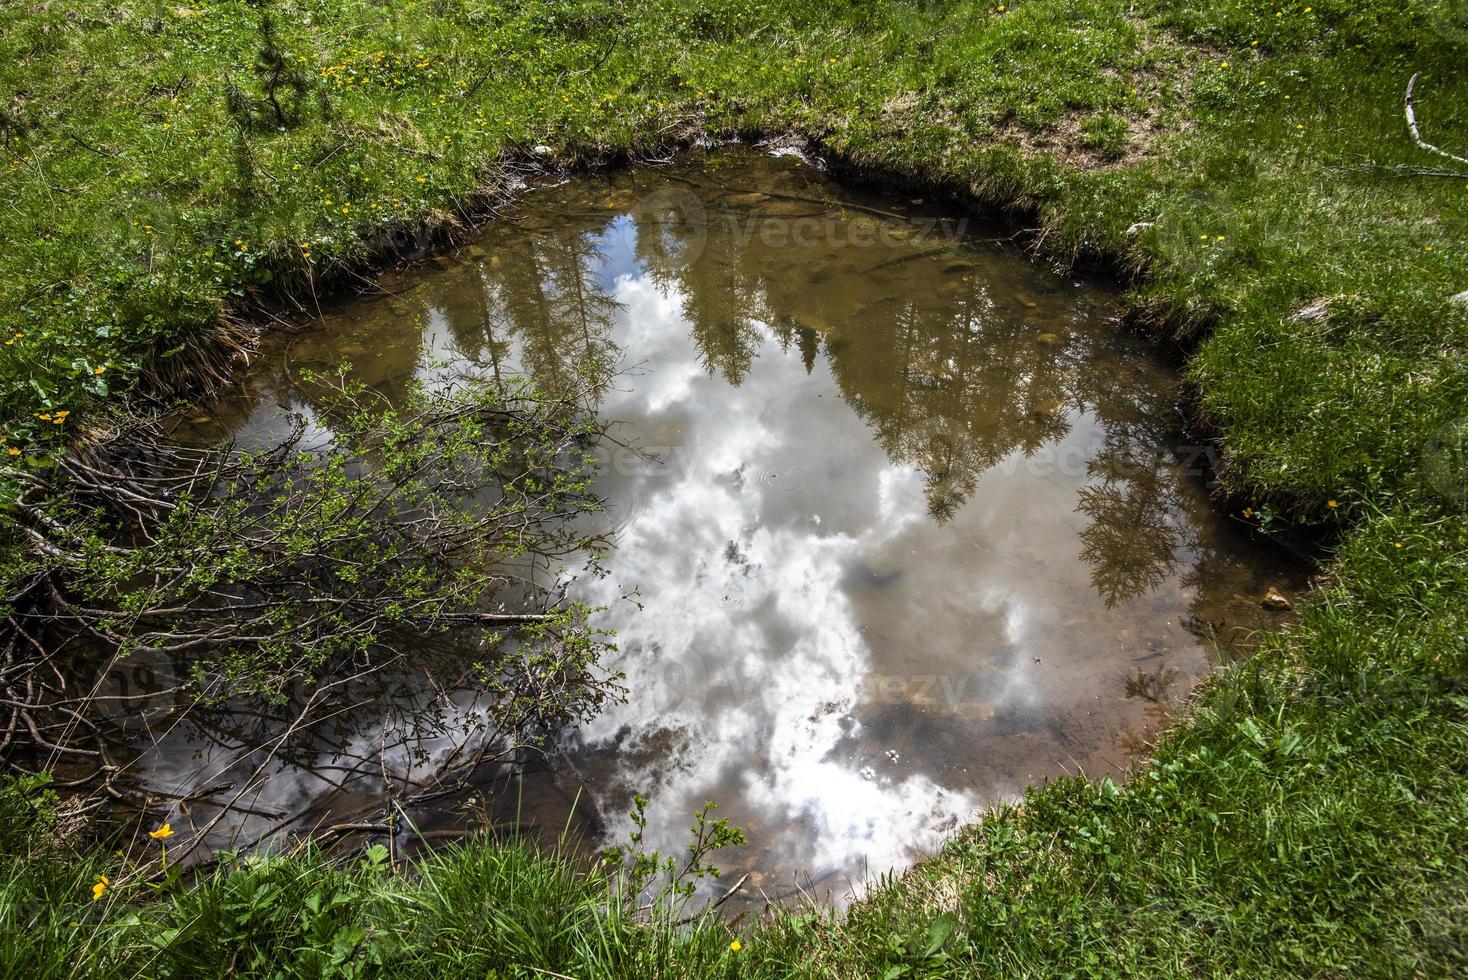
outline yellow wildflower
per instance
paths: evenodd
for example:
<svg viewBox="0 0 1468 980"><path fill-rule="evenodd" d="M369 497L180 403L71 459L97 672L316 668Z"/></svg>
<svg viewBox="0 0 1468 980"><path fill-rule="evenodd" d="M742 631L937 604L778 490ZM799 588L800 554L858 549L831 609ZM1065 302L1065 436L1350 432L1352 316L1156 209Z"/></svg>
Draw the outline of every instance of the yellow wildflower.
<svg viewBox="0 0 1468 980"><path fill-rule="evenodd" d="M91 889L92 899L94 902L100 899L107 889L110 884L110 879L103 875L98 875L96 880Z"/></svg>
<svg viewBox="0 0 1468 980"><path fill-rule="evenodd" d="M1338 503L1335 499L1331 499L1327 501L1327 507L1331 509L1335 509L1338 507Z"/></svg>
<svg viewBox="0 0 1468 980"><path fill-rule="evenodd" d="M99 366L94 369L94 375L102 375L105 371L105 367Z"/></svg>
<svg viewBox="0 0 1468 980"><path fill-rule="evenodd" d="M166 822L161 826L147 835L152 839L162 841L174 835L175 831L172 831L170 823Z"/></svg>
<svg viewBox="0 0 1468 980"><path fill-rule="evenodd" d="M729 945L729 949L734 952L738 952L743 947L739 939L733 939Z"/></svg>

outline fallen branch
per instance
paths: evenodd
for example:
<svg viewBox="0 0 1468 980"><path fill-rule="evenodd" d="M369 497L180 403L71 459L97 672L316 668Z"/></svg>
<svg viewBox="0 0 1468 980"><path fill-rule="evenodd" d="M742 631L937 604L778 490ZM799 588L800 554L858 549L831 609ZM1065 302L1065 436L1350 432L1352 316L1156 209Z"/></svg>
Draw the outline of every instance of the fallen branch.
<svg viewBox="0 0 1468 980"><path fill-rule="evenodd" d="M1371 164L1373 165L1358 165L1347 168L1355 172L1403 176L1442 177L1457 179L1468 179L1468 171L1451 170L1437 167L1428 167L1404 164L1390 165Z"/></svg>
<svg viewBox="0 0 1468 980"><path fill-rule="evenodd" d="M301 816L256 805L271 775L333 746L322 780L345 792L359 792L357 746L373 746L373 736L351 730L363 705L379 705L375 758L389 794L454 794L485 766L505 764L594 712L621 689L598 665L605 642L559 572L567 560L595 566L601 543L577 518L599 507L587 469L599 426L582 407L595 399L573 383L549 393L517 382L457 381L388 397L342 377L301 375L315 423L294 415L277 442L262 448L191 444L170 436L166 418L150 414L117 418L110 430L64 457L45 480L19 472L10 524L29 539L31 564L4 598L12 611L0 620L0 747L12 768L86 767L110 796L147 810L162 804L190 816L191 802L212 811L170 857L181 862L223 833L250 835L262 819L273 834ZM123 775L106 754L140 731L160 747L172 737L219 745L221 767L150 791L142 753L120 767L143 779L124 793L112 784ZM388 743L424 730L415 713L427 711L402 687L403 675L422 671L455 724L417 737L458 740L429 767L420 745L404 753L389 781Z"/></svg>
<svg viewBox="0 0 1468 980"><path fill-rule="evenodd" d="M751 872L746 872L728 889L716 900L698 911L681 919L678 924L682 925L690 923L701 916L706 915L716 910L741 889L750 876Z"/></svg>
<svg viewBox="0 0 1468 980"><path fill-rule="evenodd" d="M1405 116L1409 130L1416 144L1421 148L1459 163L1468 165L1468 158L1451 153L1425 141L1421 135L1416 118L1414 96L1415 86L1420 76L1419 72L1413 74L1407 85L1404 101Z"/></svg>

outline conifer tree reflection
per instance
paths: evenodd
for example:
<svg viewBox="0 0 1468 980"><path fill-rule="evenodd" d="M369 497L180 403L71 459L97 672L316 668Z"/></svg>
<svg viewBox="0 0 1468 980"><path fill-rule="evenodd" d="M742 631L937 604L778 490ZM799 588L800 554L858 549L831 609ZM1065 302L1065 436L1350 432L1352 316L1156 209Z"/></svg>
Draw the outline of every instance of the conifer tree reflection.
<svg viewBox="0 0 1468 980"><path fill-rule="evenodd" d="M1091 582L1110 608L1155 589L1172 575L1177 561L1180 532L1174 517L1177 475L1160 453L1138 458L1124 452L1099 457L1091 462L1089 471L1101 481L1079 488L1077 510L1090 520L1080 533L1082 558L1091 568Z"/></svg>
<svg viewBox="0 0 1468 980"><path fill-rule="evenodd" d="M796 345L808 374L823 349L844 397L872 427L890 459L915 466L926 475L929 512L945 522L976 489L980 475L1016 449L1028 455L1068 430L1061 407L1068 400L1065 346L1038 344L1011 309L998 310L981 278L965 282L943 270L951 257L939 248L894 258L892 246L858 248L844 242L807 235L796 245L792 222L814 219L753 209L711 211L707 227L695 228L671 215L638 222L637 256L651 280L683 296L682 309L705 368L737 386L744 380L757 354L766 323L784 349ZM790 248L802 248L803 276L790 276ZM693 262L684 263L699 235L706 235Z"/></svg>
<svg viewBox="0 0 1468 980"><path fill-rule="evenodd" d="M497 256L500 261L480 264L480 274L486 283L490 310L499 316L486 316L485 323L500 322L519 339L523 371L540 383L555 389L570 382L575 371L590 369L599 380L611 376L621 352L610 336L618 302L598 286L596 277L603 260L594 239L600 228L581 225L563 230L523 236Z"/></svg>
<svg viewBox="0 0 1468 980"><path fill-rule="evenodd" d="M1095 410L1102 423L1103 447L1086 465L1092 482L1078 490L1077 512L1089 518L1080 534L1082 559L1091 567L1091 581L1109 608L1152 591L1172 576L1186 542L1179 514L1184 507L1185 480L1165 448L1174 436L1169 421L1168 400L1142 377L1121 370L1112 375L1108 398L1098 400Z"/></svg>
<svg viewBox="0 0 1468 980"><path fill-rule="evenodd" d="M1015 450L1028 456L1049 442L1064 437L1069 427L1062 409L1070 398L1065 350L1036 342L1033 335L993 303L982 281L964 285L964 292L933 297L917 291L915 298L880 305L860 318L861 329L826 347L836 379L847 400L870 425L890 459L912 465L925 474L928 509L934 520L946 521L976 489L981 476Z"/></svg>

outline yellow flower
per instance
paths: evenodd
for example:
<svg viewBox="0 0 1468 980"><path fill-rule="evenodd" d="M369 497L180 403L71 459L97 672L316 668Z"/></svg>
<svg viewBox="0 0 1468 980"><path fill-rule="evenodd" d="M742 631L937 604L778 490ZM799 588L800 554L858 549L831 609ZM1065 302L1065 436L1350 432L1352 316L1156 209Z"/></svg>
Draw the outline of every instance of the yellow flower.
<svg viewBox="0 0 1468 980"><path fill-rule="evenodd" d="M10 447L8 450L8 454L13 457L21 455L21 450L15 447Z"/></svg>
<svg viewBox="0 0 1468 980"><path fill-rule="evenodd" d="M1254 512L1251 507L1245 507L1242 512L1242 515L1247 518L1253 517Z"/></svg>
<svg viewBox="0 0 1468 980"><path fill-rule="evenodd" d="M147 835L152 839L161 841L175 835L169 823L165 822L162 826Z"/></svg>
<svg viewBox="0 0 1468 980"><path fill-rule="evenodd" d="M105 367L100 366L94 369L94 374L101 376L105 371Z"/></svg>
<svg viewBox="0 0 1468 980"><path fill-rule="evenodd" d="M93 885L91 890L92 898L94 902L100 899L107 889L110 884L110 879L103 875L98 875L96 881Z"/></svg>
<svg viewBox="0 0 1468 980"><path fill-rule="evenodd" d="M729 949L734 952L738 952L743 947L739 939L733 939L729 945Z"/></svg>
<svg viewBox="0 0 1468 980"><path fill-rule="evenodd" d="M1331 499L1327 501L1328 508L1335 509L1338 507L1338 503L1335 499Z"/></svg>

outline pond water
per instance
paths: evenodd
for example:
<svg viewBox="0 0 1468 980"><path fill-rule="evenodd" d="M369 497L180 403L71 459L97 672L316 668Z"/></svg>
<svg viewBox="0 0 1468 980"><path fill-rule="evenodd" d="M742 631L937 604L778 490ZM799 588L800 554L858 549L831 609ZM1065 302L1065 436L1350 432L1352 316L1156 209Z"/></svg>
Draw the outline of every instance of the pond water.
<svg viewBox="0 0 1468 980"><path fill-rule="evenodd" d="M1118 324L1114 289L1036 267L1004 241L1010 231L955 219L920 199L846 188L798 157L719 148L664 165L539 187L459 252L383 278L373 290L272 341L240 397L203 409L194 426L249 441L279 430L287 411L314 414L298 372L351 360L356 377L388 392L462 368L555 381L589 362L617 377L597 411L612 424L598 479L613 540L605 576L579 579L575 591L618 636L611 668L625 673L630 697L568 736L563 760L512 779L487 770L478 790L412 807L411 820L428 837L511 817L554 833L571 820L593 844L625 834L632 793L649 796L648 843L671 853L685 848L692 812L710 799L750 840L719 859L727 872L749 873L746 895L787 896L795 886L838 901L871 875L910 864L984 808L1062 773L1118 774L1213 662L1212 640L1226 648L1282 615L1260 608L1266 591L1302 588L1301 571L1209 506L1201 456L1179 432L1177 370ZM354 819L381 808L383 784L439 762L479 710L466 692L433 688L406 673L391 696L367 696L291 750L264 757L270 771L211 833L215 846ZM201 823L220 773L261 757L277 719L268 710L221 726L190 722L140 739L132 770L157 792L188 799L190 825Z"/></svg>

